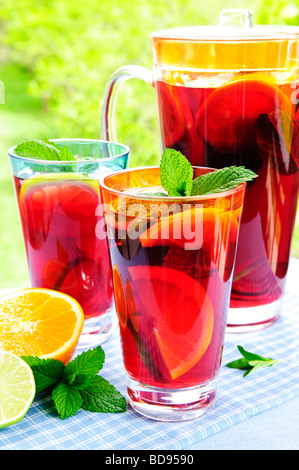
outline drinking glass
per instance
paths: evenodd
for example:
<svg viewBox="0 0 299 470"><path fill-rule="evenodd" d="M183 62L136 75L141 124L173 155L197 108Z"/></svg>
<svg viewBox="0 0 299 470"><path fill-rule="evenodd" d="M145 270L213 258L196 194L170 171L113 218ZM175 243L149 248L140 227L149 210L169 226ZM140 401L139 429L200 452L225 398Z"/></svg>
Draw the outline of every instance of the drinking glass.
<svg viewBox="0 0 299 470"><path fill-rule="evenodd" d="M128 78L137 77L154 87L156 92L161 142L162 149L168 147L181 151L193 165L217 168L234 165L243 165L258 174L258 178L248 184L246 193L234 274L228 321L228 331L241 332L251 331L270 325L280 316L298 200L299 182L299 110L298 106L299 66L299 28L294 26L271 26L253 25L253 14L247 10L226 10L221 13L219 26L198 26L173 29L152 33L153 71L143 67L132 65L122 67L113 74L107 85L102 108L102 130L103 138L116 140L116 133L114 115L118 85Z"/></svg>
<svg viewBox="0 0 299 470"><path fill-rule="evenodd" d="M210 408L215 401L217 376L220 367L238 235L245 188L245 183L232 190L214 195L173 198L152 195L161 190L160 168L150 167L120 171L101 180L100 184L109 245L113 281L129 400L136 411L150 418L168 421L180 421L198 417ZM212 170L205 168L194 168L195 177Z"/></svg>
<svg viewBox="0 0 299 470"><path fill-rule="evenodd" d="M113 291L107 241L96 236L96 228L103 218L99 187L99 180L102 176L127 167L129 149L124 145L97 140L78 139L52 140L60 148L66 146L76 155L81 157L75 161L49 161L19 156L15 153L15 146L9 150L9 157L14 186L22 227L32 287L40 287L58 290L75 298L83 308L85 318L83 330L78 345L79 349L93 347L103 342L111 333L114 306Z"/></svg>

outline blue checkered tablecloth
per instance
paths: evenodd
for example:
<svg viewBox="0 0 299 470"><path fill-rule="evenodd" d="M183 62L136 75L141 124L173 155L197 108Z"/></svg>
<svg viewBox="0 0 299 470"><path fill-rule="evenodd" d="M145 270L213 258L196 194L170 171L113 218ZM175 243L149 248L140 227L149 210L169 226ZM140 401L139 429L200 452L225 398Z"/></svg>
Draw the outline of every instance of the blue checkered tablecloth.
<svg viewBox="0 0 299 470"><path fill-rule="evenodd" d="M82 410L72 417L62 421L56 413L51 399L46 393L36 397L28 412L20 422L13 426L0 430L0 450L12 449L23 450L37 449L43 450L185 450L203 440L259 413L264 412L299 395L299 359L298 355L299 335L299 291L298 287L299 261L292 258L289 271L287 289L281 318L269 328L249 334L227 334L224 347L223 362L218 379L217 398L214 406L208 413L197 419L181 423L167 423L150 420L138 415L129 406L127 412L120 414L105 414L93 413ZM107 359L100 374L112 383L121 393L126 394L125 378L117 329L103 345ZM273 359L280 359L279 363L243 378L243 371L225 367L226 363L239 357L238 343L248 350Z"/></svg>

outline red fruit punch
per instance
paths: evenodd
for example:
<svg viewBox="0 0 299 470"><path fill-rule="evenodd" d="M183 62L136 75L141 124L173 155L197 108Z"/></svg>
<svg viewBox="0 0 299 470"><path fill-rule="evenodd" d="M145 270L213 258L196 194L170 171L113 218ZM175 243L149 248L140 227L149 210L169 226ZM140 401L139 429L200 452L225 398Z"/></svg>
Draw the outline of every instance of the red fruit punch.
<svg viewBox="0 0 299 470"><path fill-rule="evenodd" d="M44 287L61 291L75 298L82 305L86 319L103 314L110 307L113 297L112 279L106 240L102 240L96 237L96 225L103 216L95 216L100 201L97 183L91 181L55 179L42 181L41 177L24 182L15 176L15 182L18 198L32 286L37 287Z"/></svg>

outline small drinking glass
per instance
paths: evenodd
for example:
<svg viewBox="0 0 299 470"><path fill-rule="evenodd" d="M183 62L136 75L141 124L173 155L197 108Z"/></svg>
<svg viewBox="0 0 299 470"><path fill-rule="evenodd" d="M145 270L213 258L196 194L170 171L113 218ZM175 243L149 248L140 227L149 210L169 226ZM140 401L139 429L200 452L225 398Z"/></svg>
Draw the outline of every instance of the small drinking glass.
<svg viewBox="0 0 299 470"><path fill-rule="evenodd" d="M168 197L161 186L159 167L119 171L100 180L109 246L116 306L118 316L124 365L126 371L129 402L136 411L152 419L168 421L180 421L196 418L209 409L215 401L217 376L220 367L231 288L240 217L242 212L245 184L226 192L202 196L184 197ZM213 169L193 167L194 178Z"/></svg>
<svg viewBox="0 0 299 470"><path fill-rule="evenodd" d="M79 349L93 347L103 342L111 334L114 305L112 281L107 244L107 240L97 238L96 233L97 224L103 219L99 188L99 180L102 176L127 167L129 150L125 145L97 140L78 139L52 140L59 148L66 146L79 158L75 161L53 161L17 156L14 147L9 150L9 157L15 192L22 226L31 283L32 287L48 288L63 292L75 298L83 308L85 319L83 331L78 344Z"/></svg>

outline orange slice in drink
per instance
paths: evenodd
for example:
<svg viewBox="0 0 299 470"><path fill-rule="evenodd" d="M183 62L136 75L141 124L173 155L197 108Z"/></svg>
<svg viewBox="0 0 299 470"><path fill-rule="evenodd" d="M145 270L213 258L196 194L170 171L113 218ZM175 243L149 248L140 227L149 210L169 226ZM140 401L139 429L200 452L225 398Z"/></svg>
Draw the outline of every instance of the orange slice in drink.
<svg viewBox="0 0 299 470"><path fill-rule="evenodd" d="M178 141L179 141L183 134L185 129L185 115L184 110L180 101L177 95L177 87L171 85L164 82L159 82L157 90L158 97L160 102L161 111L163 116L163 123L165 146L170 147Z"/></svg>
<svg viewBox="0 0 299 470"><path fill-rule="evenodd" d="M65 364L70 361L75 351L84 324L84 315L81 307L76 300L67 295L53 290L40 288L29 288L6 294L0 298L0 348L20 356L37 356L41 358L51 358L60 360Z"/></svg>
<svg viewBox="0 0 299 470"><path fill-rule="evenodd" d="M80 230L81 236L89 236L94 235L96 221L95 216L96 211L99 204L99 192L98 183L80 175L79 174L47 174L31 178L25 181L21 188L19 201L21 214L26 222L26 227L29 232L29 236L37 250L40 246L36 244L36 239L42 238L42 244L46 239L49 232L54 236L66 236L66 231L73 232L71 222L80 223ZM62 223L53 223L53 216L61 217ZM36 234L41 234L38 238Z"/></svg>
<svg viewBox="0 0 299 470"><path fill-rule="evenodd" d="M116 265L113 265L113 279L114 293L116 310L118 317L120 326L125 327L127 323L127 305L125 292L122 280L118 269Z"/></svg>
<svg viewBox="0 0 299 470"><path fill-rule="evenodd" d="M138 331L138 314L135 303L133 291L130 282L127 280L125 284L125 288L120 274L118 269L115 264L113 267L113 280L116 311L118 316L120 326L124 328L127 324L128 320L130 320L135 330Z"/></svg>
<svg viewBox="0 0 299 470"><path fill-rule="evenodd" d="M67 263L63 263L59 261L51 259L45 263L42 276L43 282L43 287L50 289L60 290L73 297L77 297L75 296L78 295L79 287L76 278L70 276L70 273L72 273L72 269ZM64 282L66 278L68 278L68 282Z"/></svg>
<svg viewBox="0 0 299 470"><path fill-rule="evenodd" d="M143 247L148 247L164 245L177 245L185 249L190 249L195 250L205 246L213 244L216 236L226 245L228 240L228 229L232 239L236 239L238 231L238 220L236 216L233 212L222 212L214 208L193 208L178 213L172 214L168 217L163 217L153 224L144 232L138 237Z"/></svg>
<svg viewBox="0 0 299 470"><path fill-rule="evenodd" d="M168 216L160 218L157 222L152 224L146 231L139 235L139 239L143 247L148 247L164 245L170 245L175 244L184 247L185 243L191 243L195 238L195 223L198 227L198 231L202 233L203 219L203 212L202 208L192 208L192 209L172 214ZM200 239L198 245L202 245L202 236Z"/></svg>
<svg viewBox="0 0 299 470"><path fill-rule="evenodd" d="M237 145L245 145L252 141L255 141L255 125L256 121L260 115L282 110L291 114L293 108L290 100L288 96L278 88L274 79L264 74L253 73L245 78L235 78L227 82L223 85L215 89L208 97L198 111L196 121L197 130L200 136L210 144L215 147L223 151L230 151Z"/></svg>
<svg viewBox="0 0 299 470"><path fill-rule="evenodd" d="M159 350L172 380L179 378L197 364L206 351L212 338L214 319L213 306L205 290L200 283L184 273L177 270L154 266L137 266L128 268L133 281L134 291L138 294L139 322L143 321L141 317L151 318L151 322Z"/></svg>
<svg viewBox="0 0 299 470"><path fill-rule="evenodd" d="M136 332L138 331L138 312L136 307L134 295L132 287L130 282L127 279L126 284L126 292L127 306L127 310L128 318L130 319L133 326Z"/></svg>

